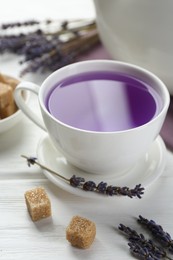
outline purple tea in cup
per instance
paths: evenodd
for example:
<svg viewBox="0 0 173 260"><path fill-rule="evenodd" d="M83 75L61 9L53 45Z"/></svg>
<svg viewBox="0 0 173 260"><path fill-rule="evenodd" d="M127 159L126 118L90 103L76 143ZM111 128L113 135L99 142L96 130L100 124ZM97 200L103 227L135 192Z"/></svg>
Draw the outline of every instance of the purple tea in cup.
<svg viewBox="0 0 173 260"><path fill-rule="evenodd" d="M140 126L146 123L156 116L162 107L162 103L158 94L151 86L135 77L130 75L117 73L112 71L99 71L95 72L90 72L79 74L69 77L58 83L52 88L47 97L46 102L46 106L48 110L55 118L64 123L73 127L85 130L103 132L110 132L130 129Z"/></svg>

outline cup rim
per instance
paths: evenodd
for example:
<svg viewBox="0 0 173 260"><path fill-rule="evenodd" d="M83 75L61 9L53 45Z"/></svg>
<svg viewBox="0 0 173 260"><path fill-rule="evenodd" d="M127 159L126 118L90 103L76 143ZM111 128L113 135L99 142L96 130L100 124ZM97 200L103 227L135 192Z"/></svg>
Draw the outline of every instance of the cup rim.
<svg viewBox="0 0 173 260"><path fill-rule="evenodd" d="M40 106L48 116L54 121L65 127L76 131L95 134L102 134L106 135L111 134L119 134L127 132L127 133L140 130L140 129L144 128L153 123L160 117L167 112L170 102L170 95L168 90L166 86L162 80L160 78L150 71L144 68L134 64L126 62L113 60L109 60L103 59L105 60L98 59L100 60L89 60L76 62L69 65L67 65L55 71L51 74L45 79L40 87L39 96L38 94ZM122 130L108 131L103 132L90 130L81 129L67 124L51 115L47 109L43 98L46 88L49 92L54 86L54 84L51 84L50 88L47 87L53 79L57 77L57 74L62 74L69 76L76 75L78 72L76 67L80 67L84 65L89 68L92 64L99 65L110 65L122 67L130 69L137 71L151 79L158 85L159 85L161 90L164 95L162 98L163 102L163 106L159 113L146 123L139 126L127 129ZM75 73L67 75L71 69L72 69L76 72ZM101 70L100 68L99 70L97 66L96 67L95 71L99 71ZM60 81L66 77L64 76L60 79ZM87 69L87 72L91 71L91 69ZM104 71L107 70L105 66ZM68 73L63 73L66 72Z"/></svg>

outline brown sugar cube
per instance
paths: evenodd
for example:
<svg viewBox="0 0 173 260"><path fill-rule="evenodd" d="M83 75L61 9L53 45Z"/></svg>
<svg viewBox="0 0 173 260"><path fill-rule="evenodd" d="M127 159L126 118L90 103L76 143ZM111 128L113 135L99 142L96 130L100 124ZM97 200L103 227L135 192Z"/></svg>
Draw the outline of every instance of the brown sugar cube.
<svg viewBox="0 0 173 260"><path fill-rule="evenodd" d="M17 108L17 107L14 100L13 95L13 91L12 87L8 85L1 82L0 83L0 118L5 118L11 115L16 112Z"/></svg>
<svg viewBox="0 0 173 260"><path fill-rule="evenodd" d="M26 204L30 215L32 220L35 221L51 216L51 203L49 198L44 188L42 187L37 187L26 192L25 195Z"/></svg>
<svg viewBox="0 0 173 260"><path fill-rule="evenodd" d="M20 81L14 78L8 76L4 76L4 79L6 83L7 84L11 86L13 90L13 92L16 87L20 82Z"/></svg>
<svg viewBox="0 0 173 260"><path fill-rule="evenodd" d="M0 82L5 83L6 83L4 76L0 73Z"/></svg>
<svg viewBox="0 0 173 260"><path fill-rule="evenodd" d="M10 116L16 112L16 108L15 103L14 105L10 105L1 110L0 115L1 115L1 119L2 119L6 118Z"/></svg>
<svg viewBox="0 0 173 260"><path fill-rule="evenodd" d="M95 223L85 218L78 216L74 216L71 221L66 230L66 238L71 244L71 245L76 247L86 249L84 248L89 248L93 242L95 238L96 232L96 228Z"/></svg>
<svg viewBox="0 0 173 260"><path fill-rule="evenodd" d="M8 85L4 83L0 82L0 107L4 108L5 107L9 105L10 104L12 99L13 99L13 93L12 88Z"/></svg>

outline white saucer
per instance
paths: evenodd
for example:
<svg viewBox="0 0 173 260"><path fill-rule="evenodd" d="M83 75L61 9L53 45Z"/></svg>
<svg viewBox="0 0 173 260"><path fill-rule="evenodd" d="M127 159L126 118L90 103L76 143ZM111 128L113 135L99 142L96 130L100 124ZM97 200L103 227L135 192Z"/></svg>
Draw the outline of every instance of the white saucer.
<svg viewBox="0 0 173 260"><path fill-rule="evenodd" d="M107 182L108 185L119 186L126 186L130 188L134 188L137 184L141 184L145 188L154 182L162 173L164 169L166 160L165 158L166 150L165 145L161 137L159 136L152 145L150 149L142 159L136 163L136 165L125 174L123 176L109 175L100 175L96 174L92 175L79 169L68 163L65 157L58 151L54 147L49 138L46 134L39 142L37 149L37 157L39 162L45 166L57 172L65 177L70 179L73 175L80 177L84 177L86 181L92 180L97 184L102 181ZM43 170L44 173L49 180L59 187L69 192L79 196L86 197L97 198L101 195L94 192L84 191L78 188L75 188L71 186L63 180L56 176L57 175L52 174L45 170Z"/></svg>

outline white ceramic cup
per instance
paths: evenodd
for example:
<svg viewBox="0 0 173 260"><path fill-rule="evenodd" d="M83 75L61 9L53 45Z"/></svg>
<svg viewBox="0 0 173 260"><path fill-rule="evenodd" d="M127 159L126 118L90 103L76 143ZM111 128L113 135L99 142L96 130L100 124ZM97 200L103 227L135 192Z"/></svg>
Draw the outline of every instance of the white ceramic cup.
<svg viewBox="0 0 173 260"><path fill-rule="evenodd" d="M22 111L35 123L40 127L48 132L50 138L57 149L60 150L69 162L79 168L90 173L105 174L109 173L120 174L134 166L141 157L144 156L157 136L158 136L164 121L166 115L170 100L168 91L163 82L157 77L148 71L144 69L134 65L116 61L102 60L95 60L91 61L85 61L72 64L64 67L54 72L39 86L30 82L21 82L17 87L15 91L15 101ZM86 72L92 72L94 71L110 71L129 74L147 83L157 92L162 102L162 107L159 112L155 117L145 124L131 129L111 132L101 132L85 130L73 127L62 122L50 114L45 104L45 99L52 88L59 82L71 76ZM21 97L21 92L24 90L28 90L37 94L43 119L45 126L41 121L34 113L30 107L25 103ZM78 95L75 100L80 99Z"/></svg>
<svg viewBox="0 0 173 260"><path fill-rule="evenodd" d="M164 81L171 95L173 95L173 35L172 31L173 17L172 13L173 7L173 0L167 0L125 0L93 0L95 6L97 25L100 37L104 45L112 58L138 65L151 71L159 77L163 81Z"/></svg>

